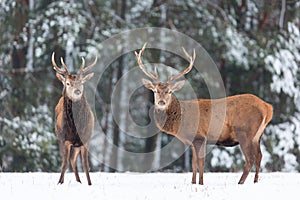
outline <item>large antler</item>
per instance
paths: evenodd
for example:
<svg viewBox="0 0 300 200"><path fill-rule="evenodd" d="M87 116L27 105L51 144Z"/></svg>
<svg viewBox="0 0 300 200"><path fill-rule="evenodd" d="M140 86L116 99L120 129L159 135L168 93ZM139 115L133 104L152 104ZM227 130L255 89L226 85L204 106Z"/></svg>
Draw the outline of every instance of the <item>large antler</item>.
<svg viewBox="0 0 300 200"><path fill-rule="evenodd" d="M90 65L85 67L85 60L82 56L82 62L81 69L79 73L80 75L81 73L81 75L85 73L94 67L97 62L97 57L96 55L95 61Z"/></svg>
<svg viewBox="0 0 300 200"><path fill-rule="evenodd" d="M146 75L153 80L157 82L159 81L158 72L157 73L157 69L155 66L155 75L154 75L148 71L146 69L143 63L142 64L142 60L141 57L144 51L147 44L148 43L145 43L142 48L139 52L140 53L135 52L135 54L137 58L139 66Z"/></svg>
<svg viewBox="0 0 300 200"><path fill-rule="evenodd" d="M182 48L184 53L189 60L190 61L190 65L184 70L180 73L175 76L171 76L168 81L169 82L173 81L177 79L178 79L186 74L192 69L196 56L195 49L193 51L193 56L190 56L187 52L183 46Z"/></svg>
<svg viewBox="0 0 300 200"><path fill-rule="evenodd" d="M64 69L64 70L59 67L58 66L55 61L54 55L55 55L54 51L52 54L52 63L54 68L58 73L62 74L67 73L65 74L70 74L69 71L62 58L61 59L61 64L63 65Z"/></svg>

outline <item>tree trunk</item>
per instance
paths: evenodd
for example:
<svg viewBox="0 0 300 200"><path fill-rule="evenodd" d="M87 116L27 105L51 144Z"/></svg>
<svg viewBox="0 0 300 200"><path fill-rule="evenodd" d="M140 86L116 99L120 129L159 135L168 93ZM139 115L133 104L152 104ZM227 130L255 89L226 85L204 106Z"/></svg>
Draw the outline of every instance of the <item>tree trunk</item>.
<svg viewBox="0 0 300 200"><path fill-rule="evenodd" d="M21 68L26 68L26 62L27 64L26 55L28 50L28 46L27 42L23 40L21 36L28 21L28 12L29 4L28 0L17 0L16 3L15 13L14 20L15 25L14 40L11 56L12 66L13 70L17 70ZM26 99L26 89L24 83L24 75L16 74L12 83L12 89L13 95L17 96L21 99ZM14 106L13 105L11 113L15 116L18 116L22 114L24 109L26 105L24 101L18 102L12 102ZM27 39L29 34L29 30L27 27L26 32Z"/></svg>

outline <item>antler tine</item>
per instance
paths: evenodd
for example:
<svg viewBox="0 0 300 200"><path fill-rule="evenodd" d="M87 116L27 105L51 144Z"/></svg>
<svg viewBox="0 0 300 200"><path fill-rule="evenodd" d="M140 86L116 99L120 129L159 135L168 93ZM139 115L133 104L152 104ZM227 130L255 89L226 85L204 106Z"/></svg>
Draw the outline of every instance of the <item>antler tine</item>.
<svg viewBox="0 0 300 200"><path fill-rule="evenodd" d="M85 73L91 69L96 65L97 61L97 55L93 63L90 65L86 67L84 67L85 63L85 61L83 57L82 59L82 64L81 69L82 67L82 72Z"/></svg>
<svg viewBox="0 0 300 200"><path fill-rule="evenodd" d="M85 60L82 56L82 61L81 70L83 70L85 66Z"/></svg>
<svg viewBox="0 0 300 200"><path fill-rule="evenodd" d="M155 75L157 78L158 80L159 75L158 74L157 67L155 66L154 65Z"/></svg>
<svg viewBox="0 0 300 200"><path fill-rule="evenodd" d="M182 47L183 51L186 56L190 61L190 63L188 67L180 73L179 74L175 76L171 76L169 79L169 82L173 81L183 76L189 72L192 68L196 57L195 48L193 51L193 56L190 56L187 51L186 51L184 47Z"/></svg>
<svg viewBox="0 0 300 200"><path fill-rule="evenodd" d="M64 70L59 67L58 66L55 61L55 57L54 59L55 55L54 57L55 53L54 51L52 54L52 63L53 67L58 73L63 74L67 72L67 74L68 72L66 69L66 67Z"/></svg>
<svg viewBox="0 0 300 200"><path fill-rule="evenodd" d="M68 69L65 63L64 62L63 58L61 56L60 60L61 58L61 63L63 66L67 74L70 74Z"/></svg>
<svg viewBox="0 0 300 200"><path fill-rule="evenodd" d="M154 75L146 70L146 69L143 63L142 64L142 60L141 57L146 47L147 43L145 43L142 48L139 52L140 53L135 52L135 54L137 58L139 66L146 75L150 78L155 81L158 81L158 76L157 69L155 66L155 75Z"/></svg>
<svg viewBox="0 0 300 200"><path fill-rule="evenodd" d="M81 76L82 76L84 72L83 72L85 64L85 60L82 56L81 60L82 58L82 65L81 63L80 71L77 73Z"/></svg>

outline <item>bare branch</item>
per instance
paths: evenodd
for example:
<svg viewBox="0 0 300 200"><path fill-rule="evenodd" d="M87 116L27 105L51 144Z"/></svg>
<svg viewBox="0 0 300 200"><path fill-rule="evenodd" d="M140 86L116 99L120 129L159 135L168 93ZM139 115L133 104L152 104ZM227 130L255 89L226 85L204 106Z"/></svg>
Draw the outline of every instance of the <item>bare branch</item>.
<svg viewBox="0 0 300 200"><path fill-rule="evenodd" d="M37 73L42 71L46 71L48 69L41 67L37 67L39 68L34 68L34 69L29 71L25 68L8 69L4 70L6 69L0 69L0 73L2 74L9 75L22 74Z"/></svg>
<svg viewBox="0 0 300 200"><path fill-rule="evenodd" d="M281 9L279 23L279 28L282 29L283 28L284 20L285 13L286 9L286 0L282 0L281 3Z"/></svg>
<svg viewBox="0 0 300 200"><path fill-rule="evenodd" d="M227 23L228 19L226 12L221 8L221 7L214 3L208 0L206 0L206 3L214 8L219 11L223 18Z"/></svg>

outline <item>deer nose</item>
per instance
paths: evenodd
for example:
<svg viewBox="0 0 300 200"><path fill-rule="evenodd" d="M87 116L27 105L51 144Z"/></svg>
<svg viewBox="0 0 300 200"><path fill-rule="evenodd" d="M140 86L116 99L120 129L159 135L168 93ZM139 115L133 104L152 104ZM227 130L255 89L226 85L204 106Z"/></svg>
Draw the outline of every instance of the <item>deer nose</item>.
<svg viewBox="0 0 300 200"><path fill-rule="evenodd" d="M77 95L80 95L81 93L82 92L78 89L77 89L73 92Z"/></svg>
<svg viewBox="0 0 300 200"><path fill-rule="evenodd" d="M163 106L165 105L165 102L162 100L161 99L158 103L158 105Z"/></svg>

